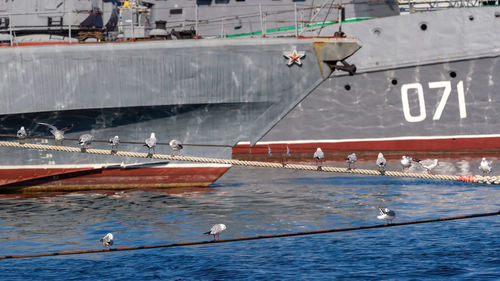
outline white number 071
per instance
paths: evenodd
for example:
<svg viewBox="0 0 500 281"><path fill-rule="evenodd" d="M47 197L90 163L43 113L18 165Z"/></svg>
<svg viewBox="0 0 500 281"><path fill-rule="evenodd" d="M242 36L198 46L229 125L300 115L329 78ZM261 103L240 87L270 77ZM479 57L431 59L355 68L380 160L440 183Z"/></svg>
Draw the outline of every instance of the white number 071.
<svg viewBox="0 0 500 281"><path fill-rule="evenodd" d="M420 122L426 119L426 112L423 88L421 83L411 83L409 84L403 84L401 87L401 94L404 117L409 122ZM435 111L432 120L439 120L450 95L452 88L451 81L438 81L436 82L429 82L427 86L431 89L438 88L444 88L444 90L440 101ZM457 84L458 101L460 118L466 118L467 116L465 100L465 96L463 84L463 81L459 81ZM410 107L408 97L408 89L415 89L418 97L419 111L419 115L412 115L410 111Z"/></svg>

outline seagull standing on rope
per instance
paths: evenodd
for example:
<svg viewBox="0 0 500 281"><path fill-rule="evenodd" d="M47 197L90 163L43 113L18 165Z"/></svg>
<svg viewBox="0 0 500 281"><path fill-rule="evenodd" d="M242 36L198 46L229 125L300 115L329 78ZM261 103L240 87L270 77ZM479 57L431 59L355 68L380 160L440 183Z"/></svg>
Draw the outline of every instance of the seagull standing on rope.
<svg viewBox="0 0 500 281"><path fill-rule="evenodd" d="M25 126L21 126L21 127L17 132L17 137L19 140L19 144L24 144L25 142L26 136L27 138L27 133L24 127Z"/></svg>
<svg viewBox="0 0 500 281"><path fill-rule="evenodd" d="M64 135L65 131L66 131L70 130L73 126L73 124L69 125L65 127L60 130L56 127L53 125L45 123L40 122L36 124L38 124L46 126L49 128L50 128L50 132L54 135L55 139L55 145L57 146L59 140L61 144L61 146L63 145Z"/></svg>
<svg viewBox="0 0 500 281"><path fill-rule="evenodd" d="M291 155L290 149L289 148L287 144L286 148L286 152L284 162L283 160L282 164L284 168L288 162L289 158Z"/></svg>
<svg viewBox="0 0 500 281"><path fill-rule="evenodd" d="M405 171L408 172L412 164L412 157L402 156L401 163L402 167L402 171L405 172Z"/></svg>
<svg viewBox="0 0 500 281"><path fill-rule="evenodd" d="M150 158L152 158L153 154L155 154L155 149L157 140L154 132L152 132L150 138L146 139L145 138L145 142L144 146L148 147L148 153L147 157ZM151 152L152 150L152 154Z"/></svg>
<svg viewBox="0 0 500 281"><path fill-rule="evenodd" d="M169 144L172 149L172 155L170 156L175 156L175 152L177 151L179 156L180 154L180 152L183 148L183 146L181 142L177 140L173 139L175 140L171 140Z"/></svg>
<svg viewBox="0 0 500 281"><path fill-rule="evenodd" d="M90 134L84 134L79 137L79 144L81 147L81 152L86 152L86 151L93 140L93 136Z"/></svg>
<svg viewBox="0 0 500 281"><path fill-rule="evenodd" d="M325 156L321 148L317 148L317 149L314 154L313 157L316 161L317 165L318 164L318 168L317 168L319 171L322 170L321 165L320 165L317 163L321 163L324 160Z"/></svg>
<svg viewBox="0 0 500 281"><path fill-rule="evenodd" d="M353 154L349 154L346 158L346 162L348 163L348 167L347 170L351 170L351 165L353 165L354 170L355 168L355 164L357 160L357 157L355 153L351 153Z"/></svg>
<svg viewBox="0 0 500 281"><path fill-rule="evenodd" d="M226 229L226 225L222 224L214 224L209 231L204 233L205 234L209 235L213 235L214 237L214 241L220 239L220 233L224 231ZM217 239L215 238L217 235Z"/></svg>
<svg viewBox="0 0 500 281"><path fill-rule="evenodd" d="M381 152L380 154L379 152L376 162L377 167L378 165L379 171L383 176L385 174L386 160Z"/></svg>
<svg viewBox="0 0 500 281"><path fill-rule="evenodd" d="M114 242L113 241L114 237L112 233L109 233L104 236L104 237L100 239L100 242L104 245L102 246L108 247L112 246Z"/></svg>
<svg viewBox="0 0 500 281"><path fill-rule="evenodd" d="M416 159L415 161L420 164L423 168L427 170L428 174L433 174L432 171L437 165L438 167L438 159L432 159L434 160L429 159L421 160Z"/></svg>
<svg viewBox="0 0 500 281"><path fill-rule="evenodd" d="M386 223L390 221L391 225L394 218L395 218L396 214L395 212L387 208L379 208L380 213L378 217L377 215L377 218L383 220L381 219L386 220Z"/></svg>
<svg viewBox="0 0 500 281"><path fill-rule="evenodd" d="M483 157L479 167L477 168L482 171L483 175L484 176L490 173L492 169L491 170L492 161L487 161L486 158Z"/></svg>
<svg viewBox="0 0 500 281"><path fill-rule="evenodd" d="M118 151L118 147L120 143L120 139L117 135L112 138L109 139L109 143L111 146L111 154L117 153Z"/></svg>

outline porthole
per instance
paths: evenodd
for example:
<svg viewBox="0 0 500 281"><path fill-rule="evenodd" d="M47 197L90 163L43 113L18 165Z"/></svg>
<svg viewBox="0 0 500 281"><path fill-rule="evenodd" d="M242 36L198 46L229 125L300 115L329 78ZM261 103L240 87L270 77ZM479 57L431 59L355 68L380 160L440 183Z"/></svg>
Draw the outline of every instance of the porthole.
<svg viewBox="0 0 500 281"><path fill-rule="evenodd" d="M427 30L428 27L426 23L422 23L421 25L420 23L420 27L422 31L423 31Z"/></svg>
<svg viewBox="0 0 500 281"><path fill-rule="evenodd" d="M470 21L473 21L474 20L474 16L472 15L470 15L469 18Z"/></svg>
<svg viewBox="0 0 500 281"><path fill-rule="evenodd" d="M392 85L397 85L398 83L399 82L395 79L394 79L391 81Z"/></svg>
<svg viewBox="0 0 500 281"><path fill-rule="evenodd" d="M496 18L500 18L500 12L495 12L495 16Z"/></svg>
<svg viewBox="0 0 500 281"><path fill-rule="evenodd" d="M449 75L450 75L451 78L455 78L457 75L458 74L454 71L451 71Z"/></svg>
<svg viewBox="0 0 500 281"><path fill-rule="evenodd" d="M351 86L348 84L344 86L344 87L346 91L350 91L351 90Z"/></svg>
<svg viewBox="0 0 500 281"><path fill-rule="evenodd" d="M375 36L377 36L377 37L381 35L382 31L380 28L374 28L376 29L372 29L374 30L372 31Z"/></svg>

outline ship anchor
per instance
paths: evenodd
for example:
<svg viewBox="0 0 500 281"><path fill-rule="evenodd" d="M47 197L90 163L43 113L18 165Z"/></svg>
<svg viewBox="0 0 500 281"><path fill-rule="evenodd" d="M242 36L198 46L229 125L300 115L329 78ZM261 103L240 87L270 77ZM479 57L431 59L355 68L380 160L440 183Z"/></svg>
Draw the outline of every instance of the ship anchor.
<svg viewBox="0 0 500 281"><path fill-rule="evenodd" d="M355 74L357 69L355 65L347 63L345 60L341 60L340 63L342 64L338 64L339 61L327 62L326 62L330 67L332 70L336 70L348 72L350 76L353 76Z"/></svg>

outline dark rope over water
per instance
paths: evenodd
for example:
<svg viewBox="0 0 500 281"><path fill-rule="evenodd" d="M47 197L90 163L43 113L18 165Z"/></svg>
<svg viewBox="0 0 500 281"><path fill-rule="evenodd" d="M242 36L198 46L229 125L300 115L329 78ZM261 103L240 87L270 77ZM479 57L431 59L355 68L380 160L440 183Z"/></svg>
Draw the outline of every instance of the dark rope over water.
<svg viewBox="0 0 500 281"><path fill-rule="evenodd" d="M256 240L287 237L321 234L337 232L341 232L370 229L391 227L408 225L457 220L500 215L500 209L499 211L490 213L484 213L442 218L412 221L388 224L370 225L365 226L336 229L330 229L314 231L289 233L238 238L218 240L203 241L199 241L180 243L154 245L133 247L115 248L88 250L65 252L59 252L35 254L0 256L0 259L30 258L35 257L57 256L109 252L125 251L149 249L160 248L164 248L199 245L212 244Z"/></svg>

